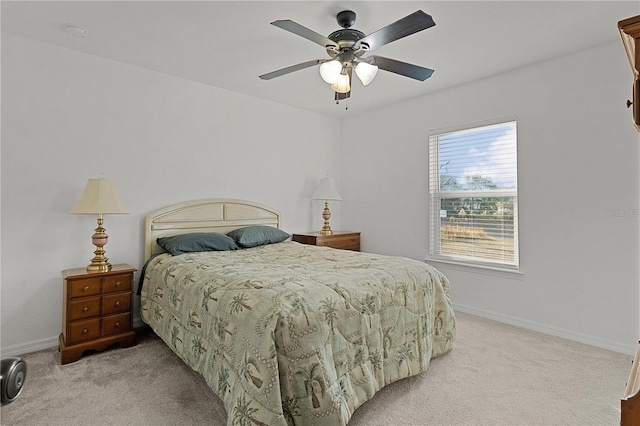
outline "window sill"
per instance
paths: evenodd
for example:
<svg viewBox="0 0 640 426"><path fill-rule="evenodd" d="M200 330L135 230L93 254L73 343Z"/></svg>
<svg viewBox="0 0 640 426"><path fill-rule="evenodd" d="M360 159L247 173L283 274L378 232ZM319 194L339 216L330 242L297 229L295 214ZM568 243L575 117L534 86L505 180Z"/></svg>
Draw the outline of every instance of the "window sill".
<svg viewBox="0 0 640 426"><path fill-rule="evenodd" d="M445 260L429 258L425 258L426 263L431 263L438 264L444 267L458 270L471 273L480 273L484 274L518 279L522 280L526 276L519 270L479 265L464 264L457 262Z"/></svg>

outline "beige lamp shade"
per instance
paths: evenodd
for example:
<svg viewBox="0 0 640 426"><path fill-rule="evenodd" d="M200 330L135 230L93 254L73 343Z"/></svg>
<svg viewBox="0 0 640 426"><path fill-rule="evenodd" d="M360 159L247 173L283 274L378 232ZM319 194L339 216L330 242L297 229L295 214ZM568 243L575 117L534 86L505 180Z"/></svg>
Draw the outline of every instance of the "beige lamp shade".
<svg viewBox="0 0 640 426"><path fill-rule="evenodd" d="M129 213L128 209L123 202L113 180L98 178L96 179L89 179L79 200L73 208L68 212L71 214L120 214Z"/></svg>
<svg viewBox="0 0 640 426"><path fill-rule="evenodd" d="M97 214L97 227L92 237L92 243L96 246L95 255L90 264L86 269L89 273L98 272L105 272L111 270L111 265L108 260L104 255L105 251L103 247L107 244L108 236L103 226L103 214L116 214L129 213L129 211L121 199L115 184L112 180L98 178L100 179L89 179L79 200L76 204L69 212L71 214Z"/></svg>
<svg viewBox="0 0 640 426"><path fill-rule="evenodd" d="M335 183L332 178L326 177L321 179L316 190L313 195L311 199L322 200L342 200L336 188Z"/></svg>

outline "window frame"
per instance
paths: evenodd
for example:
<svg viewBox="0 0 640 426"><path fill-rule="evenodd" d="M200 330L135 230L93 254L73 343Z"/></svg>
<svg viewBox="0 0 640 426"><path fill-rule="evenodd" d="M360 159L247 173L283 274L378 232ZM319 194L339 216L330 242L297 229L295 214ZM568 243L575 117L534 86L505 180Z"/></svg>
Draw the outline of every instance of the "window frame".
<svg viewBox="0 0 640 426"><path fill-rule="evenodd" d="M428 148L428 186L429 236L428 240L429 252L427 261L439 262L456 266L480 268L489 270L520 273L519 233L519 206L518 161L518 124L515 116L500 118L442 129L437 129L429 131ZM440 180L441 176L439 155L440 147L439 138L452 134L480 130L485 127L514 124L515 128L515 185L514 189L494 189L456 190L444 191L440 190ZM477 257L446 254L440 253L441 235L441 201L445 199L474 198L508 198L513 198L514 258L513 263L507 263L485 259ZM436 158L432 158L435 152Z"/></svg>

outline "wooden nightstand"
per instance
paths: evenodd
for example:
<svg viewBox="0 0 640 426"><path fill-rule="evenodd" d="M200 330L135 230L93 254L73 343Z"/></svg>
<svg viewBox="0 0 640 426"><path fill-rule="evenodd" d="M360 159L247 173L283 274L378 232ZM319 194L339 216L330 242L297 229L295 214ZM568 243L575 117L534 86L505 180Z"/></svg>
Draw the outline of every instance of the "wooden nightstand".
<svg viewBox="0 0 640 426"><path fill-rule="evenodd" d="M325 246L333 248L356 251L360 251L360 232L334 231L332 235L323 235L319 232L315 232L302 234L293 234L292 240L304 244L321 246Z"/></svg>
<svg viewBox="0 0 640 426"><path fill-rule="evenodd" d="M61 355L61 364L77 361L87 349L100 351L118 342L122 348L136 345L136 335L133 329L133 291L134 273L136 269L126 264L112 265L111 271L90 273L84 268L63 270L63 309L62 332L59 337L59 348Z"/></svg>

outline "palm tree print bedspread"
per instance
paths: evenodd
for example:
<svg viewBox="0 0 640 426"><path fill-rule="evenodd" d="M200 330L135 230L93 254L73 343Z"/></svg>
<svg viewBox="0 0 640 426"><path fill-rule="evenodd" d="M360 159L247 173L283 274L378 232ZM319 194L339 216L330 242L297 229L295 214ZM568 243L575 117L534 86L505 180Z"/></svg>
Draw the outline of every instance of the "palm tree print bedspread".
<svg viewBox="0 0 640 426"><path fill-rule="evenodd" d="M189 253L173 257L165 253L150 260L146 268L141 295L141 314L144 321L192 368L202 374L213 391L222 398L228 414L228 426L271 425L346 425L354 410L387 384L426 371L431 359L448 351L455 337L455 318L449 295L449 281L439 271L425 263L405 258L339 250L287 242L234 251Z"/></svg>

